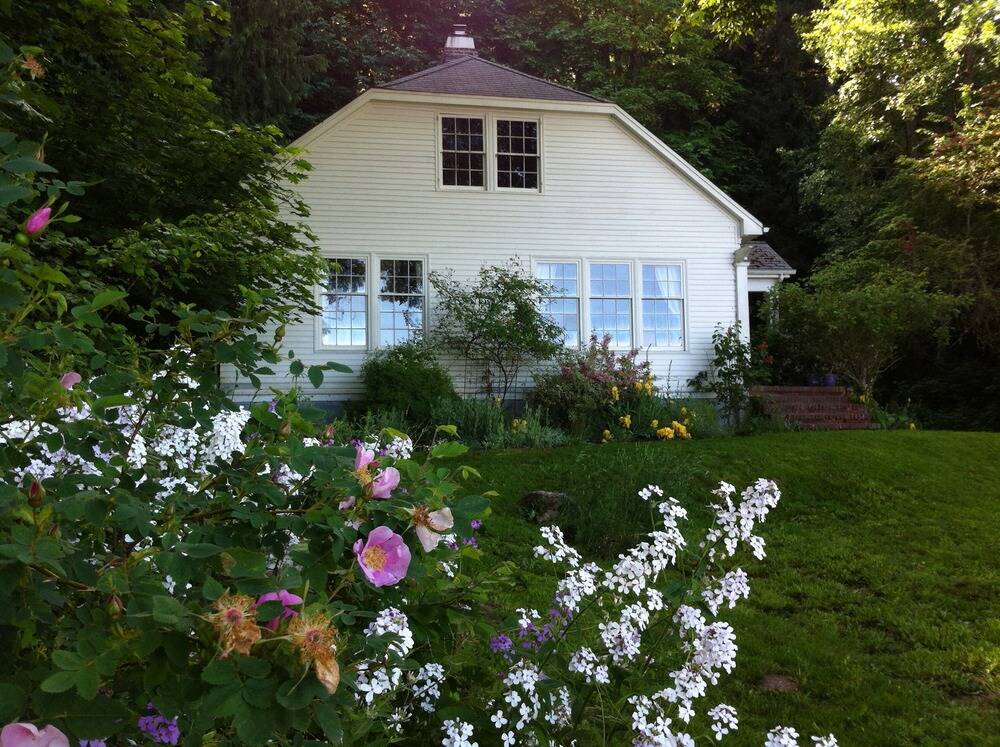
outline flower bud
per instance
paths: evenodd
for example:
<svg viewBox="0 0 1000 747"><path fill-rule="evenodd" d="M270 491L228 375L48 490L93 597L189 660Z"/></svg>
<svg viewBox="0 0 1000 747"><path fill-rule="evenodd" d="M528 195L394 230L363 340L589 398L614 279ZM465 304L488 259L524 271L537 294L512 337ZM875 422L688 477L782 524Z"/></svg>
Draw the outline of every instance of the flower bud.
<svg viewBox="0 0 1000 747"><path fill-rule="evenodd" d="M39 480L33 480L28 491L28 499L29 505L36 510L42 506L46 493L45 489Z"/></svg>
<svg viewBox="0 0 1000 747"><path fill-rule="evenodd" d="M286 325L282 324L275 330L274 338L276 342L280 342L284 339L286 331Z"/></svg>
<svg viewBox="0 0 1000 747"><path fill-rule="evenodd" d="M280 427L278 431L278 436L283 439L287 439L291 432L291 428L290 421L285 420Z"/></svg>
<svg viewBox="0 0 1000 747"><path fill-rule="evenodd" d="M25 224L24 231L29 237L34 237L41 233L45 228L49 222L52 212L51 207L45 206L35 211L27 220Z"/></svg>
<svg viewBox="0 0 1000 747"><path fill-rule="evenodd" d="M122 615L124 607L120 599L117 595L112 595L105 608L107 613L111 619L116 620L120 619Z"/></svg>
<svg viewBox="0 0 1000 747"><path fill-rule="evenodd" d="M335 430L333 424L330 424L325 428L323 437L325 442L331 442L334 440Z"/></svg>

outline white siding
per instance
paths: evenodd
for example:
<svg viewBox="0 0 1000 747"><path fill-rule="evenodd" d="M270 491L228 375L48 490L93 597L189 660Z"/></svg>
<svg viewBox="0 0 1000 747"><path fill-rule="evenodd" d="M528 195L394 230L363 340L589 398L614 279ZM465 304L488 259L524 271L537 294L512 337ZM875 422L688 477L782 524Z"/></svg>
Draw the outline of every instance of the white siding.
<svg viewBox="0 0 1000 747"><path fill-rule="evenodd" d="M686 350L648 352L656 374L677 390L707 364L715 324L729 325L737 318L734 256L739 245L737 221L606 113L546 112L542 113L543 190L541 194L453 191L437 188L437 113L484 113L484 109L372 101L311 143L307 156L315 170L298 188L312 209L311 223L326 256L374 253L381 256L424 255L431 271L452 268L458 276L472 277L483 264L499 264L512 257L558 259L683 261L686 269ZM316 350L316 323L312 320L288 328L284 344L308 364L334 360L359 368L364 351ZM343 399L360 393L357 376L329 373L321 391L306 389L315 399ZM287 387L288 380L281 376L265 380L265 386Z"/></svg>

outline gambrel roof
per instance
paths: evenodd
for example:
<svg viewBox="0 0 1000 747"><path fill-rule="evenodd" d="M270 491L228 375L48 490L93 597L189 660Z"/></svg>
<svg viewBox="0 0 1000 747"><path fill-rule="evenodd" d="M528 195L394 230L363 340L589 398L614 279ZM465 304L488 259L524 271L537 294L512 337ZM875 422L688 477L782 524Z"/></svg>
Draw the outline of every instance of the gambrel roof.
<svg viewBox="0 0 1000 747"><path fill-rule="evenodd" d="M466 55L379 86L383 89L416 92L562 101L602 102L602 99L538 78L477 56Z"/></svg>

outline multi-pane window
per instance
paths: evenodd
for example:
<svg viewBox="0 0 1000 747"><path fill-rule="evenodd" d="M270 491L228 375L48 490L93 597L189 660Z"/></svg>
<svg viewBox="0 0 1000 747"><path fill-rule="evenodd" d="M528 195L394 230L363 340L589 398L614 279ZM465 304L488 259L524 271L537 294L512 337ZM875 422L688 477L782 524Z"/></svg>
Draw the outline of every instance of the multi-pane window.
<svg viewBox="0 0 1000 747"><path fill-rule="evenodd" d="M496 123L497 131L496 157L497 161L497 188L526 189L537 190L539 182L538 125L537 121L529 121L498 119Z"/></svg>
<svg viewBox="0 0 1000 747"><path fill-rule="evenodd" d="M363 346L367 344L367 263L365 259L349 258L338 258L331 261L329 273L322 292L322 341L325 346Z"/></svg>
<svg viewBox="0 0 1000 747"><path fill-rule="evenodd" d="M600 339L607 335L614 347L630 347L632 343L632 314L631 265L626 263L591 263L590 268L590 325L593 333Z"/></svg>
<svg viewBox="0 0 1000 747"><path fill-rule="evenodd" d="M441 116L441 127L442 185L447 186L469 186L482 188L484 184L484 123L482 118L468 117Z"/></svg>
<svg viewBox="0 0 1000 747"><path fill-rule="evenodd" d="M379 293L379 345L392 345L408 341L423 331L424 291L423 261L418 260L380 260Z"/></svg>
<svg viewBox="0 0 1000 747"><path fill-rule="evenodd" d="M542 310L554 323L560 326L563 332L562 339L563 344L569 347L578 347L580 342L579 325L579 284L577 263L538 262L536 266L536 277L551 286L551 294L543 299Z"/></svg>
<svg viewBox="0 0 1000 747"><path fill-rule="evenodd" d="M683 290L682 269L680 265L672 264L642 264L642 337L644 346L665 347L679 347L684 345L683 318Z"/></svg>

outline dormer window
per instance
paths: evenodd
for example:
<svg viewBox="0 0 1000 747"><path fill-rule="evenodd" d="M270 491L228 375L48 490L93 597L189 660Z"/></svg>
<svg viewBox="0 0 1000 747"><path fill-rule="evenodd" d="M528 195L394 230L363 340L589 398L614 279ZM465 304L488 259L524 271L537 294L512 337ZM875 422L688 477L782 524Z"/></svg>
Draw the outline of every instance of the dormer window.
<svg viewBox="0 0 1000 747"><path fill-rule="evenodd" d="M442 185L448 187L471 187L483 189L484 185L484 118L474 117L441 116L441 151Z"/></svg>
<svg viewBox="0 0 1000 747"><path fill-rule="evenodd" d="M496 153L497 169L496 176L498 189L514 189L537 190L539 185L538 122L533 120L496 119Z"/></svg>

